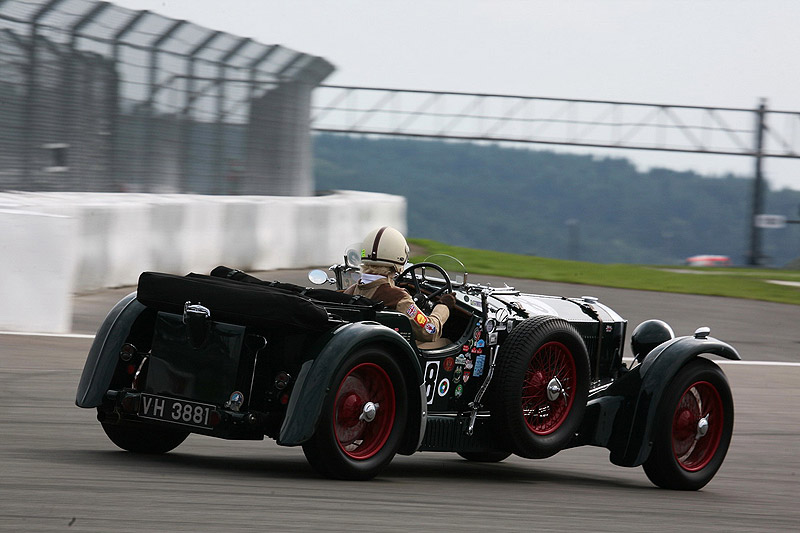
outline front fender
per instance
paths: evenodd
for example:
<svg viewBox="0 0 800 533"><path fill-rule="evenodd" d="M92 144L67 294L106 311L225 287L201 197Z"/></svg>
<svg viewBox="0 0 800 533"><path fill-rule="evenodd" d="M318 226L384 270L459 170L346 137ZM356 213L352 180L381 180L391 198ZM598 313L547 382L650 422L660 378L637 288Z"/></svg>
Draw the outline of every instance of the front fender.
<svg viewBox="0 0 800 533"><path fill-rule="evenodd" d="M406 364L402 364L407 378L415 380L414 387L409 386L409 397L413 407L417 387L423 380L423 373L415 351L399 333L379 323L364 321L345 325L336 329L315 357L302 365L287 407L287 413L282 425L277 441L279 445L292 446L302 444L313 436L327 395L333 386L332 380L348 355L358 348L370 344L381 343L390 347ZM419 408L421 417L425 408L424 402Z"/></svg>
<svg viewBox="0 0 800 533"><path fill-rule="evenodd" d="M136 291L124 297L112 308L101 325L95 337L87 357L76 395L76 406L87 408L100 406L113 377L115 368L119 360L119 351L129 334L132 325L146 307L136 299Z"/></svg>
<svg viewBox="0 0 800 533"><path fill-rule="evenodd" d="M648 458L652 447L652 434L659 404L665 392L680 369L692 359L702 354L711 354L734 360L741 360L740 355L733 347L712 337L700 338L692 336L686 336L667 341L654 349L646 356L641 365L631 371L638 374L639 386L634 398L630 398L629 408L620 410L621 419L614 422L614 429L618 434L614 439L617 444L611 448L611 462L621 466L638 466Z"/></svg>

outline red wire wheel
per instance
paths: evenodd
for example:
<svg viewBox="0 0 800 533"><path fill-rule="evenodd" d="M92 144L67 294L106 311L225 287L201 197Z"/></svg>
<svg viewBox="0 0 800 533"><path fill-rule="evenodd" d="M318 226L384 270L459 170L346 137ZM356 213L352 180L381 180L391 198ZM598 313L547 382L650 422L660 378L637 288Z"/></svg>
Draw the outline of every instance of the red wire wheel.
<svg viewBox="0 0 800 533"><path fill-rule="evenodd" d="M325 397L313 436L303 444L303 450L311 466L320 474L337 479L364 480L373 478L387 466L400 448L404 438L409 414L408 389L401 364L402 359L378 346L369 346L345 355L335 374L330 377L330 391Z"/></svg>
<svg viewBox="0 0 800 533"><path fill-rule="evenodd" d="M649 456L642 465L648 478L659 487L677 490L698 490L707 484L721 467L732 437L734 416L733 400L730 387L724 374L718 366L709 360L699 357L685 364L667 384L653 419L653 429L650 436L653 446Z"/></svg>
<svg viewBox="0 0 800 533"><path fill-rule="evenodd" d="M567 446L578 430L586 408L590 378L589 359L585 343L575 328L565 320L549 315L529 318L514 328L502 344L497 357L496 377L490 386L492 420L503 448L523 457L542 458L551 456Z"/></svg>
<svg viewBox="0 0 800 533"><path fill-rule="evenodd" d="M530 431L538 435L547 435L553 433L563 424L572 407L574 399L574 387L576 380L576 369L574 359L569 349L560 342L547 342L532 356L524 378L522 397L522 408L525 422Z"/></svg>
<svg viewBox="0 0 800 533"><path fill-rule="evenodd" d="M346 375L337 392L334 403L335 412L333 421L336 440L344 453L354 459L361 460L370 458L383 448L393 429L396 408L394 387L390 378L384 369L373 363L363 363L356 366Z"/></svg>
<svg viewBox="0 0 800 533"><path fill-rule="evenodd" d="M707 466L716 453L720 443L724 424L723 403L717 390L710 382L702 381L693 384L685 390L680 399L674 414L672 425L672 449L676 460L681 467L690 472L696 472Z"/></svg>

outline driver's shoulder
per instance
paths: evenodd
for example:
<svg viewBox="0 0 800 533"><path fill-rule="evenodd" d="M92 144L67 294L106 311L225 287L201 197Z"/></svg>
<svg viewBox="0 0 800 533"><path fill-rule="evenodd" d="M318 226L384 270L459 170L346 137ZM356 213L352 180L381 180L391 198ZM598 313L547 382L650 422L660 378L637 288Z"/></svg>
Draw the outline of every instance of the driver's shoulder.
<svg viewBox="0 0 800 533"><path fill-rule="evenodd" d="M387 283L388 284L381 284L376 290L374 294L374 299L382 301L389 308L394 308L401 304L403 300L408 299L410 303L414 303L407 291L401 287L397 287Z"/></svg>

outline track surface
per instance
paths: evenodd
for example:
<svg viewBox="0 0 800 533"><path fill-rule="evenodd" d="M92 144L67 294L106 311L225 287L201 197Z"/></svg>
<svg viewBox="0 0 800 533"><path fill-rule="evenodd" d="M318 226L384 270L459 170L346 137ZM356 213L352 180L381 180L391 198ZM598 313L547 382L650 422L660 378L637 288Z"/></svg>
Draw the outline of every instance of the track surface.
<svg viewBox="0 0 800 533"><path fill-rule="evenodd" d="M161 457L143 457L120 451L105 437L91 410L75 408L73 397L91 339L0 335L0 527L2 531L390 531L795 531L800 521L800 366L723 365L733 387L736 409L734 438L725 463L713 481L700 492L685 493L659 490L651 485L640 468L628 469L611 465L603 448L570 449L546 460L534 461L513 457L493 466L468 463L454 454L421 453L408 457L398 456L382 476L370 482L335 482L315 477L299 448L280 448L272 442L230 442L192 435L178 450ZM800 307L725 299L516 281L517 288L525 291L572 296L593 294L627 318L631 326L653 316L669 321L678 335L688 334L701 325L711 326L712 335L733 344L747 361L800 362ZM130 289L104 291L76 297L75 333L92 333L111 306ZM298 272L288 271L264 277L304 283Z"/></svg>

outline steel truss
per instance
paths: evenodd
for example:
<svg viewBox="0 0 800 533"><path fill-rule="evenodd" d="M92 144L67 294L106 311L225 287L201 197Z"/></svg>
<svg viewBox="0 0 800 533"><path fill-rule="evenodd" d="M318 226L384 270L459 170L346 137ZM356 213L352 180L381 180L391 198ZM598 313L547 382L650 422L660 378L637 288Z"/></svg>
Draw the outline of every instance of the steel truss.
<svg viewBox="0 0 800 533"><path fill-rule="evenodd" d="M764 101L755 109L656 104L600 100L586 100L508 95L322 85L315 90L312 115L312 128L318 132L426 137L452 140L502 142L710 154L754 157L755 167L752 219L763 212L763 181L761 162L764 157L800 159L800 112L768 110ZM762 263L760 230L753 222L748 262L754 266Z"/></svg>

